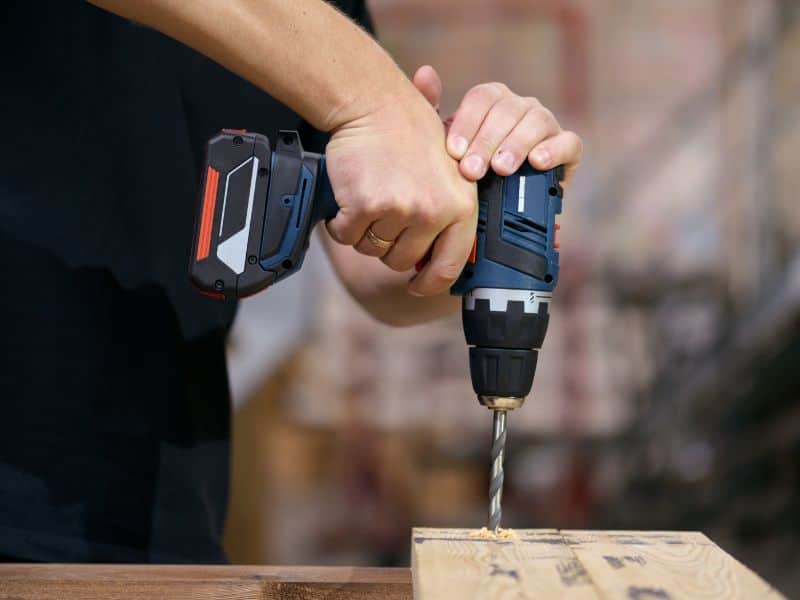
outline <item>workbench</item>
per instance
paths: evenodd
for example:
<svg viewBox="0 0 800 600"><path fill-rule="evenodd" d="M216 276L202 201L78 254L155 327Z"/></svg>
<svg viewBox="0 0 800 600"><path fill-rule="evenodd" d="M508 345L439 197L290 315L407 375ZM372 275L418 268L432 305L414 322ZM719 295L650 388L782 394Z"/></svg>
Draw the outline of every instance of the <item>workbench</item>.
<svg viewBox="0 0 800 600"><path fill-rule="evenodd" d="M5 600L158 600L187 600L216 599L239 600L407 600L413 597L410 569L394 568L252 566L158 565L114 565L0 564L0 599Z"/></svg>
<svg viewBox="0 0 800 600"><path fill-rule="evenodd" d="M255 566L207 566L0 564L0 600L145 599L193 600L217 598L249 600L407 600L415 594L416 600L575 599L610 600L754 599L783 597L770 585L699 532L519 530L506 538L483 538L474 530L444 529L415 529L412 534L412 569L398 568Z"/></svg>

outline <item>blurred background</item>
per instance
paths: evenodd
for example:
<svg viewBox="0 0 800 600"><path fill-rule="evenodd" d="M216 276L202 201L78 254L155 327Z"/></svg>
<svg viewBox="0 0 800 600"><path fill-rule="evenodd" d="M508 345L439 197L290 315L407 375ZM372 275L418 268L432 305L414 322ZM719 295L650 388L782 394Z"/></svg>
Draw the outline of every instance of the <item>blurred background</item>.
<svg viewBox="0 0 800 600"><path fill-rule="evenodd" d="M524 407L510 415L503 525L537 527L701 530L786 593L800 598L800 206L800 4L795 0L369 0L380 40L410 76L422 64L433 64L444 78L443 116L450 114L471 85L496 79L518 93L536 96L585 141L585 162L564 200L561 278L533 391ZM458 318L402 331L378 325L361 313L332 277L318 241L302 272L284 284L243 303L230 344L229 359L236 406L233 490L226 546L233 562L406 565L411 526L481 527L486 521L491 416L476 400L469 384L467 352Z"/></svg>

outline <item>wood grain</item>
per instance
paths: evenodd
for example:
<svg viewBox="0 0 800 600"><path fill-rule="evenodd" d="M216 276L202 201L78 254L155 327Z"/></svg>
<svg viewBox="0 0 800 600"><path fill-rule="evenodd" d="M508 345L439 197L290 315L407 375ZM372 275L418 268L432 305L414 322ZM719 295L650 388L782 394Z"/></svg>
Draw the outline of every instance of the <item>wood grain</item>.
<svg viewBox="0 0 800 600"><path fill-rule="evenodd" d="M413 597L409 569L394 569L335 567L196 566L104 565L11 565L0 565L0 600L60 600L81 599L94 600L141 599L198 600L214 598L230 600L372 600L376 599L407 600Z"/></svg>
<svg viewBox="0 0 800 600"><path fill-rule="evenodd" d="M570 548L556 530L517 530L518 540L495 540L470 537L474 530L458 529L414 529L412 536L412 573L415 597L421 600L465 599L526 598L557 598L569 593L569 597L582 600L599 598L591 582Z"/></svg>
<svg viewBox="0 0 800 600"><path fill-rule="evenodd" d="M696 532L609 532L572 531L561 534L583 565L603 598L628 598L681 600L707 598L711 599L732 598L760 599L782 597L758 576L721 549L703 534Z"/></svg>
<svg viewBox="0 0 800 600"><path fill-rule="evenodd" d="M782 598L779 594L759 577L718 547L700 532L604 532L548 530L517 530L517 540L470 538L474 530L456 529L414 529L412 536L412 575L415 597L419 600L477 599L481 600L550 598L650 600Z"/></svg>

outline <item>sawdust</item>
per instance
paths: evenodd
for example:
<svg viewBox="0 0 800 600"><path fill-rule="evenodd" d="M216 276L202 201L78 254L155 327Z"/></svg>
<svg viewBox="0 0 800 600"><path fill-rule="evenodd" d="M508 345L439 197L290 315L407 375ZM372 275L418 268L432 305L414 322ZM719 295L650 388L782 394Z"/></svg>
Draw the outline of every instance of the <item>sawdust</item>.
<svg viewBox="0 0 800 600"><path fill-rule="evenodd" d="M518 539L517 533L510 529L498 529L497 532L490 530L487 527L483 527L479 530L474 531L469 534L470 538L491 539Z"/></svg>

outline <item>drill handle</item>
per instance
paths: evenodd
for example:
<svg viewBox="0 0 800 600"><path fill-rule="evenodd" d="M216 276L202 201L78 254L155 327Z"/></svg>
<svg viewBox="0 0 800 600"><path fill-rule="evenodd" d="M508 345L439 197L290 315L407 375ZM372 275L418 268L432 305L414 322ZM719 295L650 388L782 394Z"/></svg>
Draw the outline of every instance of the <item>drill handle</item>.
<svg viewBox="0 0 800 600"><path fill-rule="evenodd" d="M306 157L317 162L317 173L315 194L313 202L313 207L312 222L315 224L323 220L327 221L333 219L337 214L339 210L339 206L336 202L327 172L326 163L326 158L324 154L306 153Z"/></svg>

